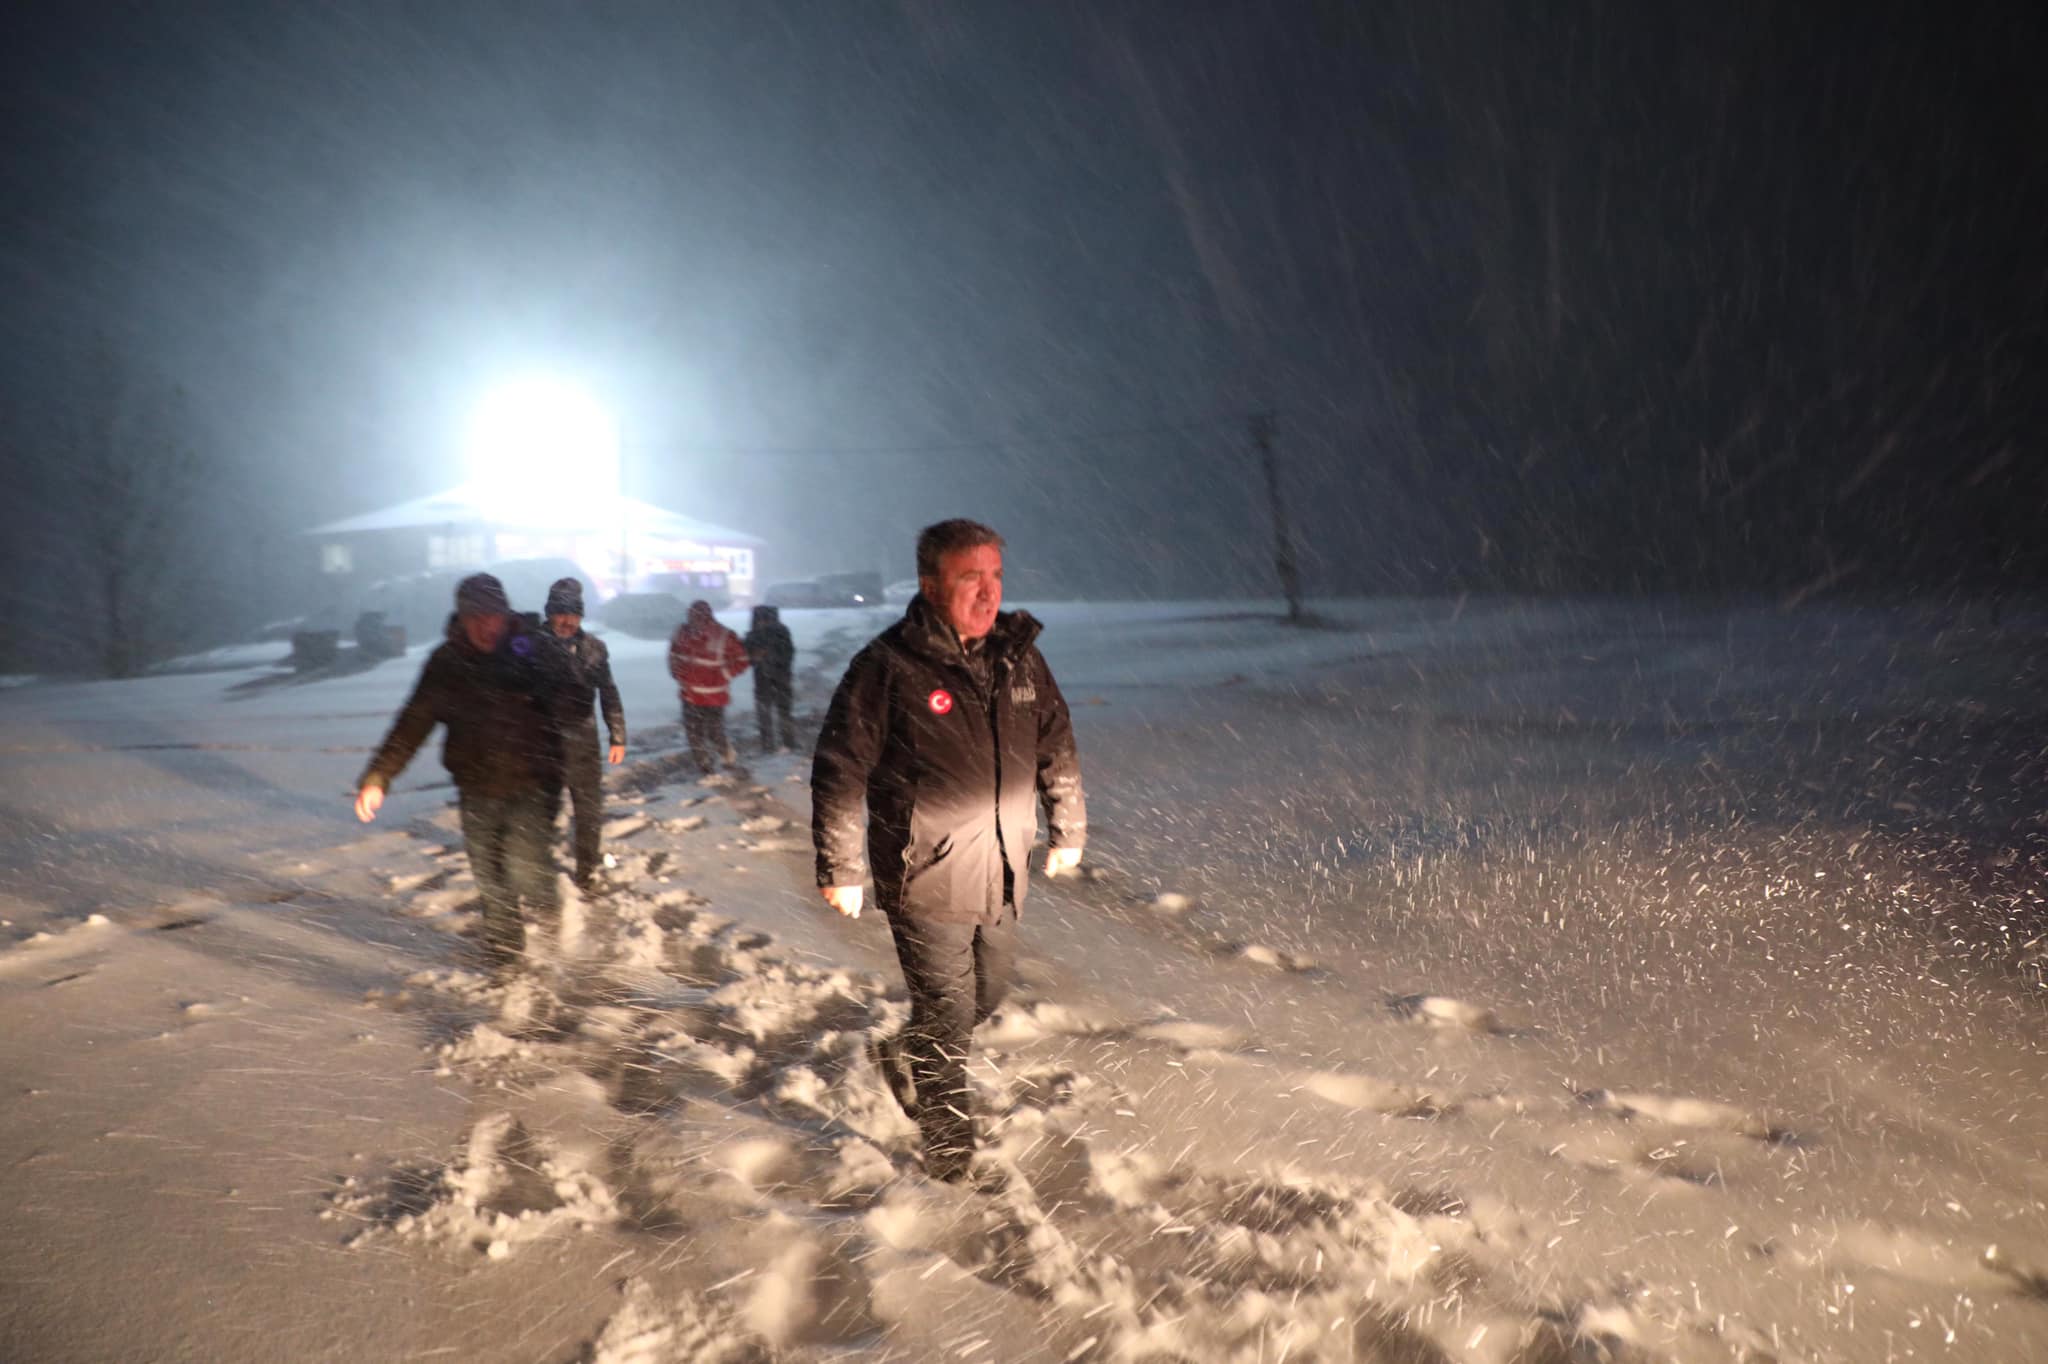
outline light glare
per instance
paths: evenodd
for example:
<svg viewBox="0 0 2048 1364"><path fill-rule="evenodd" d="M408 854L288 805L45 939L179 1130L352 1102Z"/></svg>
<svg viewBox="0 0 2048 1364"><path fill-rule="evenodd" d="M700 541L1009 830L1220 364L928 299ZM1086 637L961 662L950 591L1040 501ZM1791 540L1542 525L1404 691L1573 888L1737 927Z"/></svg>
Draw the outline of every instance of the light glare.
<svg viewBox="0 0 2048 1364"><path fill-rule="evenodd" d="M616 425L600 403L578 385L553 377L532 377L496 388L479 404L470 431L466 463L498 520L506 524L563 523L602 515L614 506L618 495L619 445Z"/></svg>

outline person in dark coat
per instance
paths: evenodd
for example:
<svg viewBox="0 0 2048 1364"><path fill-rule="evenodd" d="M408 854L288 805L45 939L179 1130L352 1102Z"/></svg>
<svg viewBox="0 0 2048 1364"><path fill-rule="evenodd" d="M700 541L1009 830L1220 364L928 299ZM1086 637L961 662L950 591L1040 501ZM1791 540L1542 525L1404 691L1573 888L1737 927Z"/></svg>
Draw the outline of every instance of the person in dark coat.
<svg viewBox="0 0 2048 1364"><path fill-rule="evenodd" d="M796 746L793 725L793 669L795 649L791 632L779 619L779 607L759 604L753 608L751 627L742 642L753 667L757 724L763 753Z"/></svg>
<svg viewBox="0 0 2048 1364"><path fill-rule="evenodd" d="M856 655L833 696L817 745L811 779L817 881L824 899L845 916L859 917L867 879L890 926L913 1006L909 1027L880 1057L893 1091L922 1128L928 1173L950 1182L965 1177L975 1147L966 1066L973 1027L991 1015L1007 991L1028 877L1027 858L1042 805L1049 832L1048 875L1078 866L1086 834L1084 795L1069 710L1036 643L1041 627L1028 613L1001 613L1002 541L993 529L959 519L927 527L918 541L919 593L900 620Z"/></svg>
<svg viewBox="0 0 2048 1364"><path fill-rule="evenodd" d="M561 744L552 710L554 691L567 680L563 654L552 637L513 614L501 583L489 574L474 574L460 582L447 639L430 653L413 691L359 781L354 810L363 822L374 820L389 787L438 723L447 727L441 757L457 788L464 846L483 901L484 951L501 973L517 963L525 947L521 906L552 919L560 908L550 848L562 777Z"/></svg>
<svg viewBox="0 0 2048 1364"><path fill-rule="evenodd" d="M626 731L621 699L610 669L606 643L583 631L584 602L582 584L574 577L564 577L551 585L544 609L549 627L565 652L570 680L555 693L555 714L563 742L566 784L572 807L572 838L575 866L574 879L579 889L590 889L601 863L601 836L603 812L602 769L592 702L599 703L609 740L604 756L613 766L624 762Z"/></svg>
<svg viewBox="0 0 2048 1364"><path fill-rule="evenodd" d="M709 776L721 762L731 764L735 757L725 729L725 711L730 701L730 682L749 667L749 656L739 636L718 622L708 602L699 600L689 605L686 620L672 639L669 652L669 669L679 688L688 747L701 772Z"/></svg>

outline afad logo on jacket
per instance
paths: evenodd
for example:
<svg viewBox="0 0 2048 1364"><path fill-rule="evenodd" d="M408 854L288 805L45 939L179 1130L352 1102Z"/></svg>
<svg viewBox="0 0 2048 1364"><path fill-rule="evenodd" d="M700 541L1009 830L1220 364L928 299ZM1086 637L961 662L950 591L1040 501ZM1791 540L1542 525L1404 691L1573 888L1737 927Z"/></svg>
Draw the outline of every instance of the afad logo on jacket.
<svg viewBox="0 0 2048 1364"><path fill-rule="evenodd" d="M928 706L935 715L945 716L954 708L955 702L953 695L944 688L932 690L928 697Z"/></svg>

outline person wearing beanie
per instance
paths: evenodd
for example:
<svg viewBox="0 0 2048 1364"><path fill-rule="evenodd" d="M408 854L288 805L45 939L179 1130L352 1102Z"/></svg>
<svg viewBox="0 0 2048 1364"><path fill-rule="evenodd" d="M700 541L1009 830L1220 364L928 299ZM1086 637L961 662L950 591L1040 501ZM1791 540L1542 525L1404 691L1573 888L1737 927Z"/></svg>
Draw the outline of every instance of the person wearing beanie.
<svg viewBox="0 0 2048 1364"><path fill-rule="evenodd" d="M796 747L792 718L794 645L789 628L780 621L778 607L759 604L753 608L751 627L742 641L754 668L755 707L762 752Z"/></svg>
<svg viewBox="0 0 2048 1364"><path fill-rule="evenodd" d="M575 577L564 577L550 586L545 608L548 627L564 651L570 674L568 682L555 693L555 715L563 747L566 784L570 799L576 885L583 890L592 889L602 862L602 757L615 766L625 760L626 730L621 699L610 668L606 643L583 630L584 602L582 585ZM608 736L608 750L600 754L592 701L600 706Z"/></svg>
<svg viewBox="0 0 2048 1364"><path fill-rule="evenodd" d="M685 730L690 751L701 772L709 776L721 762L732 763L733 752L725 731L724 714L730 700L729 683L749 667L750 660L740 637L717 621L709 603L699 600L689 606L686 620L670 642L669 670L679 686Z"/></svg>
<svg viewBox="0 0 2048 1364"><path fill-rule="evenodd" d="M560 909L550 846L562 779L562 747L552 708L555 693L569 680L565 654L553 637L514 615L500 580L480 572L459 583L447 639L429 654L415 687L360 778L355 801L356 816L366 823L377 817L387 791L437 725L445 726L442 761L456 785L464 847L483 901L483 947L494 972L501 976L517 965L525 949L523 909L551 921Z"/></svg>
<svg viewBox="0 0 2048 1364"><path fill-rule="evenodd" d="M477 573L465 577L457 586L455 596L457 618L465 617L480 621L495 617L510 617L512 612L508 597L500 580L488 573Z"/></svg>

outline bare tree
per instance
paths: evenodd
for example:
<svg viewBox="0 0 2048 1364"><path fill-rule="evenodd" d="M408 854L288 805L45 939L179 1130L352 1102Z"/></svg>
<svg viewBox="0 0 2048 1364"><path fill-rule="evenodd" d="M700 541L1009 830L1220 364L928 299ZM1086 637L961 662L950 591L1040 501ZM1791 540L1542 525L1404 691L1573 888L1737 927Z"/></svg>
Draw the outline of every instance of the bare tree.
<svg viewBox="0 0 2048 1364"><path fill-rule="evenodd" d="M73 580L81 589L86 610L81 624L93 664L107 677L133 677L169 655L180 635L175 610L201 565L198 522L205 466L193 435L188 400L182 388L148 386L119 352L104 339L95 346L76 394L65 514L72 520Z"/></svg>

